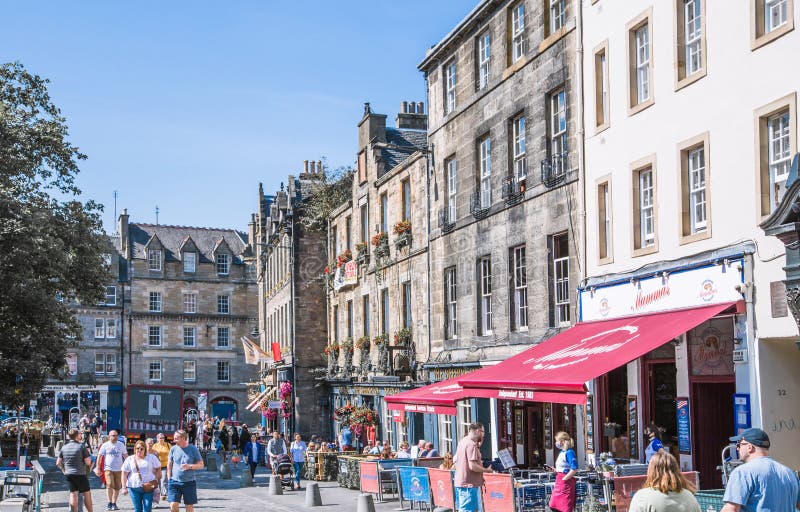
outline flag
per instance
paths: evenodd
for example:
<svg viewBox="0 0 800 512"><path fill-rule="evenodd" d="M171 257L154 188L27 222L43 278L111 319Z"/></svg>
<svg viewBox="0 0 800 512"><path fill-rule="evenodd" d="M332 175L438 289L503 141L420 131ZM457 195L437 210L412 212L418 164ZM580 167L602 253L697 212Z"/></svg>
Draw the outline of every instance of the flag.
<svg viewBox="0 0 800 512"><path fill-rule="evenodd" d="M256 365L262 362L267 362L271 361L269 354L264 351L255 343L242 335L241 339L243 346L246 363Z"/></svg>

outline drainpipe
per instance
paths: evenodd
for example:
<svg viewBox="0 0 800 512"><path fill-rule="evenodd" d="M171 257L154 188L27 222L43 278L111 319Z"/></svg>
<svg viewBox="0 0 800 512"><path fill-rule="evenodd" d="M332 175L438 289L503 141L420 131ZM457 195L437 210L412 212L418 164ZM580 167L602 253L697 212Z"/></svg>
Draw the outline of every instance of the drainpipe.
<svg viewBox="0 0 800 512"><path fill-rule="evenodd" d="M431 162L433 149L433 145L428 142L426 136L426 145L427 151L425 152L426 164L426 192L427 214L426 239L427 247L426 255L427 273L427 304L431 305L431 246L430 242L431 228L431 188L430 190L431 182L430 178L431 172ZM431 308L427 307L427 354L426 363L430 362L432 354L432 342L431 337L432 333L431 316ZM425 76L426 92L426 100L428 107L428 119L430 124L431 114L431 107L428 82L428 77L426 72Z"/></svg>
<svg viewBox="0 0 800 512"><path fill-rule="evenodd" d="M575 1L576 9L576 80L578 85L577 104L578 116L577 145L579 172L579 225L581 229L580 259L584 278L588 273L587 265L586 206L586 184L585 153L584 149L585 139L584 102L584 77L583 66L584 56L583 41L582 10L583 0Z"/></svg>
<svg viewBox="0 0 800 512"><path fill-rule="evenodd" d="M297 403L297 355L296 351L295 308L295 243L296 239L295 235L294 216L294 211L289 224L291 232L289 236L290 255L289 259L290 271L290 289L291 307L289 308L290 314L292 361L292 390L293 396L292 427L292 431L297 433L298 418Z"/></svg>

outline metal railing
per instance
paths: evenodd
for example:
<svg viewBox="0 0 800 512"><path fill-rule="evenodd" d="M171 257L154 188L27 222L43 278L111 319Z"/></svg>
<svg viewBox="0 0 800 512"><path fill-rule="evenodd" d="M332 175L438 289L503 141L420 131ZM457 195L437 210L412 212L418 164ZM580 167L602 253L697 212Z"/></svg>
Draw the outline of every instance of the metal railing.
<svg viewBox="0 0 800 512"><path fill-rule="evenodd" d="M475 219L481 219L485 218L488 214L490 210L490 205L486 205L482 199L480 191L476 191L471 194L470 199L470 212Z"/></svg>
<svg viewBox="0 0 800 512"><path fill-rule="evenodd" d="M443 233L447 233L453 230L455 226L455 219L450 219L449 207L439 208L438 215L438 226Z"/></svg>
<svg viewBox="0 0 800 512"><path fill-rule="evenodd" d="M541 176L542 182L547 188L552 188L564 182L566 177L568 158L568 152L563 152L558 154L553 155L548 158L541 161Z"/></svg>

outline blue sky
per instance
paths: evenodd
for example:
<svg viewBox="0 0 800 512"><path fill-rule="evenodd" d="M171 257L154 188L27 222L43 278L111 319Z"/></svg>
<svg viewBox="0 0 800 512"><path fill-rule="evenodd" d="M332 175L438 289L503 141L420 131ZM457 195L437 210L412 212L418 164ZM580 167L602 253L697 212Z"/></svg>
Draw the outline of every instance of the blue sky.
<svg viewBox="0 0 800 512"><path fill-rule="evenodd" d="M11 2L4 4L0 48L0 62L19 60L29 71L51 79L50 94L69 121L71 140L87 155L78 182L85 195L105 205L104 223L113 232L113 190L118 191L118 210L127 207L133 222L154 222L157 204L161 224L246 228L250 213L257 207L257 184L262 181L267 191L275 190L290 172L297 174L304 160L326 157L330 166L352 165L357 149L357 127L366 100L392 124L401 101L425 100L424 78L415 68L426 52L475 6L477 0L375 0L371 1L307 2L188 2Z"/></svg>

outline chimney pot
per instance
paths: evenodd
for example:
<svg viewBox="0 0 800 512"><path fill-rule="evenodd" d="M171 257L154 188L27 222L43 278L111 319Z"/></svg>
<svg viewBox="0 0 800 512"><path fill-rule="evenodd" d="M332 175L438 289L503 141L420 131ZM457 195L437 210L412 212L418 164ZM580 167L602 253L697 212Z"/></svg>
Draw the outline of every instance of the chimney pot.
<svg viewBox="0 0 800 512"><path fill-rule="evenodd" d="M322 161L320 160L318 160L317 163L317 173L322 173L323 169L322 165Z"/></svg>
<svg viewBox="0 0 800 512"><path fill-rule="evenodd" d="M407 112L411 114L412 114L415 112L416 108L416 102L413 102L413 101L409 103L409 108Z"/></svg>
<svg viewBox="0 0 800 512"><path fill-rule="evenodd" d="M308 160L304 160L304 173L306 173L306 175L309 171L309 162Z"/></svg>
<svg viewBox="0 0 800 512"><path fill-rule="evenodd" d="M313 174L316 172L316 162L312 160L310 163L310 173Z"/></svg>
<svg viewBox="0 0 800 512"><path fill-rule="evenodd" d="M417 108L416 112L419 114L424 114L424 102L421 101L417 103Z"/></svg>
<svg viewBox="0 0 800 512"><path fill-rule="evenodd" d="M400 111L403 113L407 113L408 111L408 102L406 101L402 101L401 104Z"/></svg>

